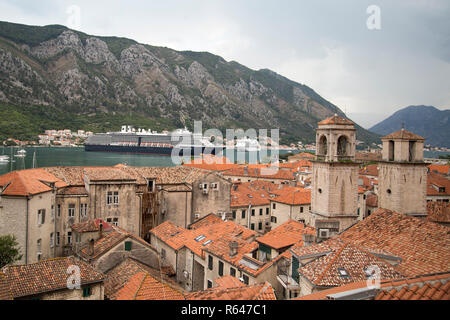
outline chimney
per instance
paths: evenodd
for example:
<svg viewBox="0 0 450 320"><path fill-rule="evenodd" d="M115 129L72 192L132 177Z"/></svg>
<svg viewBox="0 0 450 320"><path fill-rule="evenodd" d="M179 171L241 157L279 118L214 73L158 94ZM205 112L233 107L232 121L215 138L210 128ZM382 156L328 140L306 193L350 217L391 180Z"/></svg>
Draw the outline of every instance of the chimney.
<svg viewBox="0 0 450 320"><path fill-rule="evenodd" d="M230 253L230 257L234 257L237 253L238 247L238 242L234 241L230 241L229 243Z"/></svg>
<svg viewBox="0 0 450 320"><path fill-rule="evenodd" d="M99 225L99 238L102 238L103 234L103 221L100 220Z"/></svg>
<svg viewBox="0 0 450 320"><path fill-rule="evenodd" d="M303 234L302 239L303 237L304 246L309 246L313 244L314 244L315 240L315 236L312 234Z"/></svg>
<svg viewBox="0 0 450 320"><path fill-rule="evenodd" d="M246 165L244 168L244 175L247 176L248 176L248 168Z"/></svg>
<svg viewBox="0 0 450 320"><path fill-rule="evenodd" d="M94 239L92 239L89 241L88 254L89 256L93 256L94 254L94 243L95 243Z"/></svg>

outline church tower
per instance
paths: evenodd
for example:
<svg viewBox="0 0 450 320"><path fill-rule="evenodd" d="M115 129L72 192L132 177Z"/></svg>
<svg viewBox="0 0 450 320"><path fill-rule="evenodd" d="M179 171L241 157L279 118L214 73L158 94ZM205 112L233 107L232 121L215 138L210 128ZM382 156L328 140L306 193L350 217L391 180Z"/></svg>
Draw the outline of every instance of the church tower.
<svg viewBox="0 0 450 320"><path fill-rule="evenodd" d="M414 216L427 216L426 204L427 169L423 160L423 148L425 139L404 129L403 129L382 138L383 147L382 160L379 164L379 192L378 190L379 207Z"/></svg>
<svg viewBox="0 0 450 320"><path fill-rule="evenodd" d="M311 209L313 224L319 232L319 237L324 238L320 235L323 230L328 230L324 234L342 231L356 222L358 217L357 211L358 181L358 170L359 164L355 162L356 146L356 130L352 121L335 115L318 123L318 127L316 130L316 159L312 164Z"/></svg>

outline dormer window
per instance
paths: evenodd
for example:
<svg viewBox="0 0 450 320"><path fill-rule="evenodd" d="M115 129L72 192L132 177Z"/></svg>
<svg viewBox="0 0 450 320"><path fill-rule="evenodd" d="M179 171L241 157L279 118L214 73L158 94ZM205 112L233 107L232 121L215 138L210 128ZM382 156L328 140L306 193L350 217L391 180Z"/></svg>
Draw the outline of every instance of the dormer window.
<svg viewBox="0 0 450 320"><path fill-rule="evenodd" d="M147 180L147 186L148 192L154 192L154 180Z"/></svg>

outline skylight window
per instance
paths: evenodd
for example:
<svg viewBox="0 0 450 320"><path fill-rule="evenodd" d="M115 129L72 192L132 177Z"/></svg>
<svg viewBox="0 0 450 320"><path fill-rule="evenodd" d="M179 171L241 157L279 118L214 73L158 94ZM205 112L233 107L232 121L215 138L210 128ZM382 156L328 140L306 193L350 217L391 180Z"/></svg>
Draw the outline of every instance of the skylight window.
<svg viewBox="0 0 450 320"><path fill-rule="evenodd" d="M201 235L197 237L196 236L195 241L197 241L198 242L206 238L206 236L202 235Z"/></svg>
<svg viewBox="0 0 450 320"><path fill-rule="evenodd" d="M342 277L349 277L349 276L348 272L344 269L343 268L339 268L338 271L339 275Z"/></svg>
<svg viewBox="0 0 450 320"><path fill-rule="evenodd" d="M201 245L204 246L205 246L212 242L212 240L208 240Z"/></svg>

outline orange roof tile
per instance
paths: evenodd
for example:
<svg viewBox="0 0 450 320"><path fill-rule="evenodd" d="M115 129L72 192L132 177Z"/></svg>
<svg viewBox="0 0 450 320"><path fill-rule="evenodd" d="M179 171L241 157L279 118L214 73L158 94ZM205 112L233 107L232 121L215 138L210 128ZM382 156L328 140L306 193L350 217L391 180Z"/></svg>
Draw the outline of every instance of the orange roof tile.
<svg viewBox="0 0 450 320"><path fill-rule="evenodd" d="M175 250L179 250L183 247L186 247L198 256L203 257L204 255L204 251L221 238L225 236L235 237L245 242L247 242L256 235L255 231L250 230L231 221L223 221L219 223L209 224L191 230L187 230L176 226L172 223L166 222L149 231L169 246Z"/></svg>
<svg viewBox="0 0 450 320"><path fill-rule="evenodd" d="M444 175L449 175L450 173L450 165L443 165L431 164L426 166L429 168L430 172L437 172Z"/></svg>
<svg viewBox="0 0 450 320"><path fill-rule="evenodd" d="M450 196L450 180L440 174L432 172L430 172L427 176L427 195L430 196Z"/></svg>
<svg viewBox="0 0 450 320"><path fill-rule="evenodd" d="M16 298L54 291L58 290L67 289L67 282L68 276L67 271L70 266L75 265L80 268L81 278L81 285L89 283L103 282L105 275L96 271L92 266L84 262L73 257L67 257L65 258L57 258L26 265L12 265L8 266L3 269L10 287L12 296Z"/></svg>
<svg viewBox="0 0 450 320"><path fill-rule="evenodd" d="M311 190L297 187L287 187L280 190L274 192L277 196L269 200L273 201L290 205L304 205L311 204Z"/></svg>
<svg viewBox="0 0 450 320"><path fill-rule="evenodd" d="M425 140L423 137L419 136L408 131L404 129L402 129L400 130L385 136L381 138L382 140L395 139L414 140Z"/></svg>
<svg viewBox="0 0 450 320"><path fill-rule="evenodd" d="M351 121L345 118L341 117L336 114L318 123L318 125L331 125L329 124L336 125L353 125L355 124Z"/></svg>
<svg viewBox="0 0 450 320"><path fill-rule="evenodd" d="M389 252L394 255L403 259L398 266L398 270L406 276L414 276L418 275L445 272L449 271L450 251L448 244L450 240L450 235L447 227L418 218L407 216L407 215L380 208L374 212L368 217L354 225L340 235L341 238L358 246L371 251L377 249Z"/></svg>
<svg viewBox="0 0 450 320"><path fill-rule="evenodd" d="M223 220L215 214L213 213L211 213L200 219L192 223L188 226L188 229L196 229L210 225L217 223L221 223Z"/></svg>
<svg viewBox="0 0 450 320"><path fill-rule="evenodd" d="M240 167L234 168L227 170L222 173L225 176L229 176L250 177L264 179L288 180L294 180L295 178L294 174L288 170L281 170L276 167L254 168L249 168L247 165L247 172L244 165Z"/></svg>
<svg viewBox="0 0 450 320"><path fill-rule="evenodd" d="M100 230L100 224L102 224L102 227L104 232L108 232L113 230L112 226L108 223L100 219L91 219L86 221L72 225L71 228L72 230L80 233L89 232L95 232Z"/></svg>
<svg viewBox="0 0 450 320"><path fill-rule="evenodd" d="M68 186L67 184L57 178L53 175L41 168L36 169L32 169L16 171L0 176L0 187L3 188L2 195L17 196L28 196L50 191L53 189L47 184L54 183L57 188Z"/></svg>
<svg viewBox="0 0 450 320"><path fill-rule="evenodd" d="M246 285L245 284L235 277L230 275L228 275L216 279L214 280L216 284L216 288L224 289L240 287L244 287Z"/></svg>
<svg viewBox="0 0 450 320"><path fill-rule="evenodd" d="M377 265L380 270L382 279L395 279L403 276L396 268L372 254L354 245L339 238L332 238L317 245L307 247L290 249L299 258L310 255L313 249L315 254L320 254L316 258L299 268L299 274L306 278L312 283L317 286L326 287L337 286L367 279L366 268L372 265Z"/></svg>
<svg viewBox="0 0 450 320"><path fill-rule="evenodd" d="M435 300L449 300L449 290L450 286L449 284L450 274L448 273L412 278L404 278L392 280L381 280L380 285L380 289L376 290L374 296L368 298L370 299L383 300L418 300L429 299L430 295ZM318 300L331 299L331 295L341 293L339 294L351 293L353 290L367 288L367 281L360 281L324 290L312 294L293 299L294 300ZM433 287L436 289L435 294L427 294Z"/></svg>
<svg viewBox="0 0 450 320"><path fill-rule="evenodd" d="M182 292L176 290L167 284L161 282L151 276L145 272L138 272L129 279L117 293L116 300L184 300L184 296Z"/></svg>
<svg viewBox="0 0 450 320"><path fill-rule="evenodd" d="M264 282L266 283L248 286L241 286L233 288L228 288L224 289L220 288L213 288L203 291L190 293L186 295L186 300L277 300L272 286L268 282Z"/></svg>
<svg viewBox="0 0 450 320"><path fill-rule="evenodd" d="M359 174L362 175L378 176L378 165L376 164L372 164L365 166L359 170Z"/></svg>
<svg viewBox="0 0 450 320"><path fill-rule="evenodd" d="M301 223L294 220L289 220L276 228L256 239L256 241L260 243L275 249L282 249L302 241L303 234L315 234L315 229L311 227L308 227Z"/></svg>

